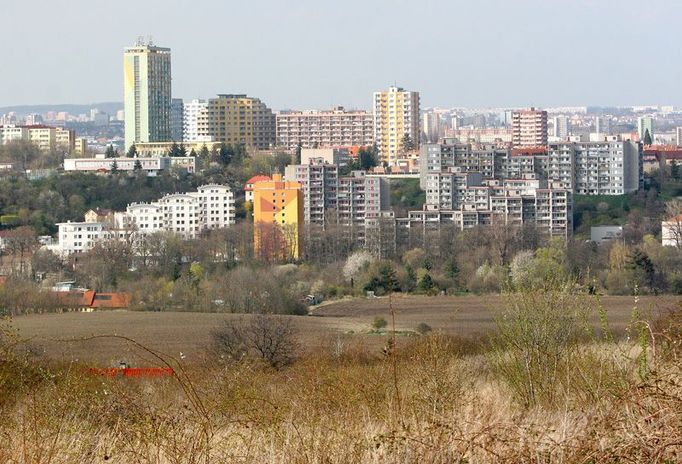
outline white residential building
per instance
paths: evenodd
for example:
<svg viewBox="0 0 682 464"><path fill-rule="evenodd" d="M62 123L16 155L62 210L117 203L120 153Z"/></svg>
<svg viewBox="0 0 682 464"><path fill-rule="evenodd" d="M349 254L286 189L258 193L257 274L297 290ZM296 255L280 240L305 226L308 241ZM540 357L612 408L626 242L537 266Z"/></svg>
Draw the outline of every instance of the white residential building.
<svg viewBox="0 0 682 464"><path fill-rule="evenodd" d="M201 207L200 213L202 229L213 229L226 228L235 223L235 208L234 195L230 188L226 186L215 184L210 184L199 187L197 192L189 194L199 199Z"/></svg>
<svg viewBox="0 0 682 464"><path fill-rule="evenodd" d="M207 100L195 99L183 104L183 139L185 142L208 141L212 141L212 137L199 134L207 134L208 130L208 104Z"/></svg>
<svg viewBox="0 0 682 464"><path fill-rule="evenodd" d="M420 140L420 99L419 92L409 91L392 85L387 91L374 92L373 106L374 112L374 141L378 149L380 160L394 166L398 159L404 152L403 142L405 137L409 137L415 148L419 148Z"/></svg>

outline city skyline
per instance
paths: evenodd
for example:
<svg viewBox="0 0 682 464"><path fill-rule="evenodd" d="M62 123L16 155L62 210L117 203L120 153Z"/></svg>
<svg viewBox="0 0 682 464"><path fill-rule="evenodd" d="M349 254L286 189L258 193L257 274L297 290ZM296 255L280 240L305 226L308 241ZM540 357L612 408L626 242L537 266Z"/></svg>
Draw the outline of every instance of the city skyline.
<svg viewBox="0 0 682 464"><path fill-rule="evenodd" d="M240 5L223 5L213 1L196 1L192 9L182 8L181 3L151 1L132 9L133 2L123 0L115 10L97 10L83 0L71 1L72 14L64 16L62 8L45 1L33 2L30 8L41 7L30 36L17 29L21 17L30 13L26 4L7 4L0 25L9 36L19 36L32 48L28 54L8 46L4 53L6 85L0 91L0 105L78 103L122 100L123 88L119 54L140 35L151 35L157 45L172 48L174 58L173 87L176 99L208 98L217 93L244 93L259 97L275 110L325 108L340 104L349 108L371 109L373 91L393 84L421 92L424 107L439 106L502 107L652 104L682 104L682 97L675 97L676 83L682 74L675 52L665 52L664 43L674 41L674 20L682 10L682 5L666 0L653 1L644 8L633 1L557 1L550 5L539 0L525 0L511 3L492 0L477 3L432 1L422 2L417 10L406 2L387 2L328 4L301 1L292 6L269 1ZM251 17L251 21L229 21L229 27L205 28L205 17ZM647 73L647 85L642 85L635 64L656 64L657 73ZM59 25L41 19L63 15ZM173 26L193 34L174 34ZM46 68L59 79L44 77Z"/></svg>

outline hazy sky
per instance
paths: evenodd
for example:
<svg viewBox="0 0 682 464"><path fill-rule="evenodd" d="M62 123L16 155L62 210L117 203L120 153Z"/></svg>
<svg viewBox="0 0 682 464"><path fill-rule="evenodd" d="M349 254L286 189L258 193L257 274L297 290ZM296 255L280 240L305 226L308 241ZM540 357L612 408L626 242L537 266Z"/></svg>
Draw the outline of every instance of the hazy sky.
<svg viewBox="0 0 682 464"><path fill-rule="evenodd" d="M0 105L122 101L122 51L140 35L152 35L156 44L172 48L173 95L182 98L210 97L218 93L244 93L259 97L274 109L293 108L324 108L333 105L370 108L372 92L394 84L421 92L423 106L529 106L663 104L682 105L682 45L680 39L682 0L369 0L70 0L62 2L51 0L12 1L0 0Z"/></svg>

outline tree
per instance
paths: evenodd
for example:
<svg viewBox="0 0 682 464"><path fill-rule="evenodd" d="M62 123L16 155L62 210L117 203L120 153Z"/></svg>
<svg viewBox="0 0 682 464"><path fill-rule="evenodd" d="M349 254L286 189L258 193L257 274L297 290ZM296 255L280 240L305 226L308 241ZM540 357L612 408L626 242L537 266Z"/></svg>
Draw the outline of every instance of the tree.
<svg viewBox="0 0 682 464"><path fill-rule="evenodd" d="M116 156L116 152L113 146L114 145L108 145L106 150L105 153L105 158L115 158Z"/></svg>
<svg viewBox="0 0 682 464"><path fill-rule="evenodd" d="M671 173L671 177L676 180L680 179L680 167L676 160L674 158L671 162L670 169Z"/></svg>
<svg viewBox="0 0 682 464"><path fill-rule="evenodd" d="M187 150L183 143L181 141L178 151L180 157L186 157L187 155Z"/></svg>
<svg viewBox="0 0 682 464"><path fill-rule="evenodd" d="M250 357L255 357L265 362L273 368L278 369L290 364L295 360L296 353L298 346L295 338L296 334L290 319L280 316L276 316L269 314L258 314L250 317L246 322L242 320L226 320L222 327L213 332L212 336L214 348L221 357L236 361L240 361Z"/></svg>
<svg viewBox="0 0 682 464"><path fill-rule="evenodd" d="M138 172L142 171L142 165L140 161L138 160L136 160L134 164L133 172Z"/></svg>
<svg viewBox="0 0 682 464"><path fill-rule="evenodd" d="M189 156L196 158L197 156L197 154L194 148L192 148L189 154Z"/></svg>
<svg viewBox="0 0 682 464"><path fill-rule="evenodd" d="M358 164L360 169L363 170L368 171L378 165L378 158L377 154L374 150L370 149L361 148L358 153Z"/></svg>
<svg viewBox="0 0 682 464"><path fill-rule="evenodd" d="M409 133L405 133L402 139L401 140L401 148L403 152L407 152L415 150L415 145Z"/></svg>
<svg viewBox="0 0 682 464"><path fill-rule="evenodd" d="M118 173L118 165L116 160L114 160L111 164L110 171L112 175L114 175Z"/></svg>
<svg viewBox="0 0 682 464"><path fill-rule="evenodd" d="M176 157L180 156L180 148L177 143L178 142L173 142L170 148L169 147L168 155L171 157Z"/></svg>
<svg viewBox="0 0 682 464"><path fill-rule="evenodd" d="M421 278L418 283L418 290L423 293L428 293L434 289L435 285L432 278L428 272L425 272Z"/></svg>
<svg viewBox="0 0 682 464"><path fill-rule="evenodd" d="M234 155L234 151L233 146L222 143L220 146L218 154L219 161L222 165L226 166L230 164Z"/></svg>
<svg viewBox="0 0 682 464"><path fill-rule="evenodd" d="M205 144L200 148L198 156L200 157L202 161L208 161L210 157L210 153L206 145Z"/></svg>
<svg viewBox="0 0 682 464"><path fill-rule="evenodd" d="M665 209L665 216L663 228L663 239L671 241L679 250L682 250L682 201L678 199L674 199L667 203Z"/></svg>
<svg viewBox="0 0 682 464"><path fill-rule="evenodd" d="M295 157L294 159L295 163L293 164L297 164L300 165L302 162L302 145L300 143L296 146L295 153Z"/></svg>
<svg viewBox="0 0 682 464"><path fill-rule="evenodd" d="M636 248L629 257L625 267L632 272L632 278L633 284L639 287L645 286L650 290L654 290L655 274L655 270L654 265L649 256L642 249Z"/></svg>
<svg viewBox="0 0 682 464"><path fill-rule="evenodd" d="M648 128L647 130L646 128L645 133L643 139L643 145L648 146L652 145L652 140L651 135Z"/></svg>
<svg viewBox="0 0 682 464"><path fill-rule="evenodd" d="M129 149L126 156L129 158L137 158L138 156L138 152L136 147L135 144L132 144Z"/></svg>

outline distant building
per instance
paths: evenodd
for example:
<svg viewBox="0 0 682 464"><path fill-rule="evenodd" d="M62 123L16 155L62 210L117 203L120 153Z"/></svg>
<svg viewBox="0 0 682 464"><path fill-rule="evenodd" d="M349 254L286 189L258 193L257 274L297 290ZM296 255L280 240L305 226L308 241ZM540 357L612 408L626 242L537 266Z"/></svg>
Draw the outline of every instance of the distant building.
<svg viewBox="0 0 682 464"><path fill-rule="evenodd" d="M420 140L420 98L418 92L404 90L403 88L392 86L386 91L374 92L373 108L374 112L374 140L378 150L380 160L391 165L395 164L405 149L403 145L406 137L410 139L415 148L419 148Z"/></svg>
<svg viewBox="0 0 682 464"><path fill-rule="evenodd" d="M176 98L171 99L170 126L170 140L179 142L184 140L183 115L184 107L182 99Z"/></svg>
<svg viewBox="0 0 682 464"><path fill-rule="evenodd" d="M348 110L339 106L326 111L284 111L276 114L277 144L291 150L298 147L307 148L337 147L344 146L372 146L374 139L374 119L372 113L360 110Z"/></svg>
<svg viewBox="0 0 682 464"><path fill-rule="evenodd" d="M654 140L654 121L653 117L649 116L638 117L637 123L637 127L639 139L640 142L644 142L647 131L652 144L653 144Z"/></svg>
<svg viewBox="0 0 682 464"><path fill-rule="evenodd" d="M208 135L208 102L205 100L194 99L189 102L184 103L183 110L183 139L185 142L206 141L212 140L212 137Z"/></svg>
<svg viewBox="0 0 682 464"><path fill-rule="evenodd" d="M290 261L299 259L303 250L304 201L302 188L300 183L295 181L284 181L280 174L274 174L271 181L260 181L255 183L253 187L254 241L254 253L260 259L268 261Z"/></svg>
<svg viewBox="0 0 682 464"><path fill-rule="evenodd" d="M564 115L560 115L553 118L554 132L554 137L560 139L564 139L568 137L570 133L570 122L568 117Z"/></svg>
<svg viewBox="0 0 682 464"><path fill-rule="evenodd" d="M676 144L678 147L682 147L682 127L677 127L676 130Z"/></svg>
<svg viewBox="0 0 682 464"><path fill-rule="evenodd" d="M68 158L64 160L64 170L68 172L73 171L82 172L105 173L111 172L114 168L119 171L124 172L134 172L137 165L148 176L156 176L162 171L170 169L173 164L184 168L189 172L195 172L196 168L196 159L192 157L146 157L128 158L124 157L114 158L105 158L104 155L99 155L93 158Z"/></svg>
<svg viewBox="0 0 682 464"><path fill-rule="evenodd" d="M151 44L139 42L133 47L124 48L124 100L125 122L125 150L137 142L161 142L171 140L171 53L169 48L158 47Z"/></svg>
<svg viewBox="0 0 682 464"><path fill-rule="evenodd" d="M347 165L351 158L349 150L345 148L303 148L301 151L301 165L309 165L312 159L320 158L326 163L333 164L342 167Z"/></svg>
<svg viewBox="0 0 682 464"><path fill-rule="evenodd" d="M5 144L14 141L27 141L36 145L40 150L45 151L62 150L68 153L74 152L76 148L75 130L43 125L18 126L16 125L4 125L0 127L0 144Z"/></svg>
<svg viewBox="0 0 682 464"><path fill-rule="evenodd" d="M548 142L547 115L546 111L531 108L528 110L518 110L512 112L512 145L515 147L533 147L546 146Z"/></svg>
<svg viewBox="0 0 682 464"><path fill-rule="evenodd" d="M595 132L597 135L597 137L603 137L607 136L611 134L611 129L610 118L607 116L597 116L595 119Z"/></svg>
<svg viewBox="0 0 682 464"><path fill-rule="evenodd" d="M609 225L603 225L601 226L592 226L590 229L590 233L591 241L596 243L599 245L610 242L614 240L622 239L623 230L623 226Z"/></svg>
<svg viewBox="0 0 682 464"><path fill-rule="evenodd" d="M216 98L208 100L207 115L208 120L206 133L199 132L198 137L210 136L213 140L231 145L242 145L251 150L266 150L274 146L276 141L275 124L275 116L270 108L258 99L242 94L221 94Z"/></svg>

